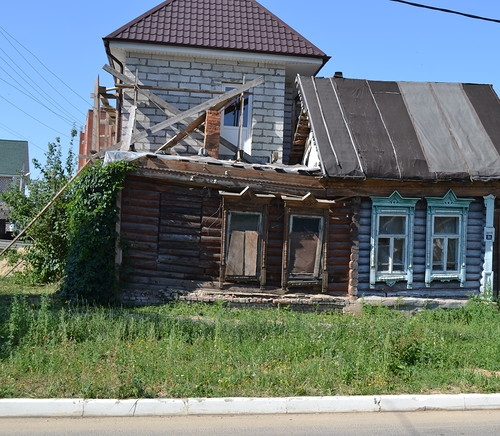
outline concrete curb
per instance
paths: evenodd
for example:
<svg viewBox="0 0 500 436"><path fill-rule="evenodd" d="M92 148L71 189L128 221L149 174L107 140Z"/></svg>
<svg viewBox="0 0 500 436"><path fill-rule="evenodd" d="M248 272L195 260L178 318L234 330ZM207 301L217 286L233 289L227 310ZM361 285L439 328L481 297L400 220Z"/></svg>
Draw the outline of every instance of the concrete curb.
<svg viewBox="0 0 500 436"><path fill-rule="evenodd" d="M307 397L264 398L200 398L178 399L128 399L124 400L106 399L0 399L0 418L13 417L124 417L202 415L271 414L339 413L356 412L404 412L434 410L475 410L500 409L500 394L460 394L454 395L440 394L438 395L401 395L355 396Z"/></svg>

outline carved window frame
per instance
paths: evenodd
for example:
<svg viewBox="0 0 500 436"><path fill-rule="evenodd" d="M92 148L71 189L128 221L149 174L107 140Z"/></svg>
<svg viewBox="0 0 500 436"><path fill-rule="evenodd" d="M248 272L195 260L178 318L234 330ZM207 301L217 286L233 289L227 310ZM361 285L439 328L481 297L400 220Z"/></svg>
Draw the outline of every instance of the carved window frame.
<svg viewBox="0 0 500 436"><path fill-rule="evenodd" d="M466 262L467 228L468 214L470 203L475 200L471 198L458 198L451 189L442 197L425 197L427 205L426 258L425 283L428 288L433 280L442 282L454 280L458 280L462 288L466 280ZM447 240L452 237L457 240L458 245L457 250L457 269L449 271L446 267L440 270L434 269L434 244L436 239L443 239ZM437 217L442 218L457 218L458 222L457 230L454 235L448 234L442 234L440 235L435 232L435 222Z"/></svg>
<svg viewBox="0 0 500 436"><path fill-rule="evenodd" d="M371 240L370 263L370 288L375 288L376 283L383 282L390 286L400 281L406 281L408 289L413 286L413 266L414 224L415 206L419 199L417 198L408 198L402 197L396 190L388 197L372 196ZM379 254L380 250L379 239L387 239L394 240L404 238L404 249L403 260L404 266L402 271L388 271L379 269ZM380 232L381 217L405 217L405 232L397 235L384 234ZM394 254L393 250L389 256Z"/></svg>

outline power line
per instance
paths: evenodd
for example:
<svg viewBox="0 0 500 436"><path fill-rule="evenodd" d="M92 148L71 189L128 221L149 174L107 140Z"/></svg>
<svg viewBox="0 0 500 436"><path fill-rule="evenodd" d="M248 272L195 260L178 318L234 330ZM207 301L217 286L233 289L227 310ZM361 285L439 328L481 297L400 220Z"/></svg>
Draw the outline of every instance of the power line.
<svg viewBox="0 0 500 436"><path fill-rule="evenodd" d="M24 76L24 81L34 90L42 96L42 98L51 103L57 110L61 110L60 103L56 101L53 97L40 86L36 82L28 73L29 68L23 68L4 50L0 47L0 51L4 53L10 61L5 61L5 65L13 69L17 68L16 72L19 77ZM14 44L7 38L6 34L20 45L40 62L32 53L0 27L0 33L15 51L37 75L65 101L81 114L81 110L71 102L51 84L29 60L24 54L20 52ZM67 111L68 115L69 111Z"/></svg>
<svg viewBox="0 0 500 436"><path fill-rule="evenodd" d="M25 140L29 142L29 145L32 145L40 150L44 152L48 152L46 151L48 150L41 147L37 144L27 138L23 135L0 122L0 128L1 128L12 135L17 139L19 138Z"/></svg>
<svg viewBox="0 0 500 436"><path fill-rule="evenodd" d="M42 125L48 128L61 135L65 136L69 138L70 137L66 134L62 133L48 125L41 121L22 109L18 106L3 96L1 94L0 97L1 98L25 114Z"/></svg>
<svg viewBox="0 0 500 436"><path fill-rule="evenodd" d="M91 106L88 100L84 98L80 95L71 87L66 83L46 66L38 57L21 43L1 26L0 27L0 32L3 34L4 38L8 40L5 35L7 35L26 51L34 58L52 75L73 93L88 105ZM9 40L9 42L20 55L18 50L12 44ZM67 102L72 104L69 101ZM22 57L26 60L26 58Z"/></svg>
<svg viewBox="0 0 500 436"><path fill-rule="evenodd" d="M74 121L71 119L66 117L64 114L56 112L37 98L31 92L19 88L0 77L0 80L7 84L22 94L26 96L42 106L62 120L70 124L74 124ZM20 85L7 71L6 73ZM4 70L0 65L0 69Z"/></svg>
<svg viewBox="0 0 500 436"><path fill-rule="evenodd" d="M418 3L411 2L403 0L388 0L391 1L401 3L417 7L448 13L454 14L470 18L482 20L491 22L500 23L500 19L496 19L475 15L461 12L449 9L431 6Z"/></svg>

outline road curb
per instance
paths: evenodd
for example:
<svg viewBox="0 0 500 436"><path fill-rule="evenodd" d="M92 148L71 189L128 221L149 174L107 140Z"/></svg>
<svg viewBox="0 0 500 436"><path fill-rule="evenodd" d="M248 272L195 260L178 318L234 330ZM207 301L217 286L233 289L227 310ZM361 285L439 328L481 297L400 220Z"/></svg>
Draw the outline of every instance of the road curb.
<svg viewBox="0 0 500 436"><path fill-rule="evenodd" d="M0 399L0 417L128 417L151 416L208 415L267 414L345 413L354 412L406 412L432 410L466 411L473 410L500 409L500 394L441 394L437 395L400 395L354 396L306 397L263 398L243 398L239 397L225 398L154 399L127 399L123 400L107 399Z"/></svg>

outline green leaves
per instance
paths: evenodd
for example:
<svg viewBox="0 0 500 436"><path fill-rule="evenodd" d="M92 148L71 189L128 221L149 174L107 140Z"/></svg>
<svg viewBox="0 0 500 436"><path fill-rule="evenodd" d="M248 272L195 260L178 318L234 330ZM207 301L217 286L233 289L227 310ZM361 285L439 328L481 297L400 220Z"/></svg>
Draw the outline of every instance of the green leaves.
<svg viewBox="0 0 500 436"><path fill-rule="evenodd" d="M108 304L113 302L117 288L118 267L115 263L115 252L118 239L115 227L118 217L117 196L123 185L126 172L134 167L128 162L117 162L104 166L100 161L85 168L77 179L73 188L72 200L68 206L68 255L65 267L65 277L60 292L64 297L74 301L84 300L93 304Z"/></svg>
<svg viewBox="0 0 500 436"><path fill-rule="evenodd" d="M26 180L27 192L21 191L14 186L2 196L8 207L9 219L17 224L21 228L25 228L25 238L32 243L22 255L28 267L23 274L31 283L48 283L57 281L62 277L67 253L67 241L68 223L67 206L71 197L71 188L64 191L57 200L53 200L56 195L71 179L75 171L76 160L71 148L77 131L73 130L66 158L63 158L63 145L58 137L54 142L48 144L48 150L45 154L46 161L43 165L34 158L33 165L41 174L41 178ZM44 214L39 217L30 227L26 227L46 205L51 204Z"/></svg>

